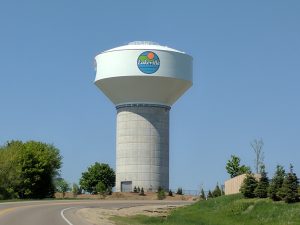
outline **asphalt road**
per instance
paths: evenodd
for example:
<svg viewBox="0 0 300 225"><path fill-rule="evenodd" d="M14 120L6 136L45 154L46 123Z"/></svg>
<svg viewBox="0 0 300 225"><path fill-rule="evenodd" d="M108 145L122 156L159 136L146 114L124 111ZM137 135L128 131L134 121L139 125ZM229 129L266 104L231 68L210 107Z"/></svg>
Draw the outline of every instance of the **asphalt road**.
<svg viewBox="0 0 300 225"><path fill-rule="evenodd" d="M0 203L0 225L91 225L91 224L77 216L75 213L78 209L83 208L88 208L92 207L105 208L107 209L112 208L123 208L146 205L166 205L170 204L175 205L190 204L182 201L135 201L121 200L123 201L112 200L108 201L104 200L50 200L48 201L34 201L18 202Z"/></svg>

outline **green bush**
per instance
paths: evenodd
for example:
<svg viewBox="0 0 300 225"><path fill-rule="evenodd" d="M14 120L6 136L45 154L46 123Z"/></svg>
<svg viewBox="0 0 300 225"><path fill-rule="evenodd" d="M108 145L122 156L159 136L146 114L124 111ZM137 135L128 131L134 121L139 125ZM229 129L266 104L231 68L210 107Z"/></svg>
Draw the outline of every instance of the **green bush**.
<svg viewBox="0 0 300 225"><path fill-rule="evenodd" d="M166 198L165 191L160 187L159 186L157 194L157 198L158 200L162 200Z"/></svg>
<svg viewBox="0 0 300 225"><path fill-rule="evenodd" d="M100 183L99 181L95 188L96 192L97 193L103 196L107 193L106 192L107 189L104 183L100 181Z"/></svg>

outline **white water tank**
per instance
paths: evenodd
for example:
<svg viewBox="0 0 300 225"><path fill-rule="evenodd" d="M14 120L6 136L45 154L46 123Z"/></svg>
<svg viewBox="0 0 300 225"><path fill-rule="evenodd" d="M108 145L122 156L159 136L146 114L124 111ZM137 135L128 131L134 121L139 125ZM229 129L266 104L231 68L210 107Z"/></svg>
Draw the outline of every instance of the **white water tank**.
<svg viewBox="0 0 300 225"><path fill-rule="evenodd" d="M192 57L180 51L151 42L132 42L127 45L111 49L103 52L95 57L96 63L96 76L95 83L110 100L116 105L117 115L116 156L116 191L132 191L134 186L142 188L146 191L154 191L161 187L167 190L169 189L169 111L171 106L192 84Z"/></svg>

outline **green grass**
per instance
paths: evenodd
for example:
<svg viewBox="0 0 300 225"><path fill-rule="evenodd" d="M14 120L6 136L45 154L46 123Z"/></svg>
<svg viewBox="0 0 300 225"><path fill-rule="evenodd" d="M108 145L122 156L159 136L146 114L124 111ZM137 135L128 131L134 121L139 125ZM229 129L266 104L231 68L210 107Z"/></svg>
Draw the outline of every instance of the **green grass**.
<svg viewBox="0 0 300 225"><path fill-rule="evenodd" d="M300 225L300 203L291 204L287 204L283 202L274 202L269 199L244 199L239 195L232 195L230 196L224 196L206 201L201 201L189 206L177 209L176 209L166 218L159 218L143 216L123 217L114 217L113 220L119 225L141 225L146 224L185 225Z"/></svg>

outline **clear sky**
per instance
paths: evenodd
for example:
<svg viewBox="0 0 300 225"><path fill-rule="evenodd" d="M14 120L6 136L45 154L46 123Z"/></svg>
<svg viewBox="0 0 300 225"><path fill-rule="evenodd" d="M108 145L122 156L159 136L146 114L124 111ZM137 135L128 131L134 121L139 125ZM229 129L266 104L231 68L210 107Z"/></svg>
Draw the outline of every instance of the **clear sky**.
<svg viewBox="0 0 300 225"><path fill-rule="evenodd" d="M37 140L53 144L60 149L63 159L62 176L71 183L78 182L82 172L96 161L108 163L115 168L115 120L116 112L114 106L97 88L93 83L95 75L93 64L95 55L104 50L119 46L135 40L151 40L186 52L194 57L194 86L172 106L170 124L170 187L175 189L180 186L185 189L196 190L203 184L205 189L213 188L217 182L222 183L229 177L225 170L225 165L231 154L239 155L244 163L254 168L254 155L249 142L260 137L264 139L265 165L271 176L278 162L287 168L290 162L294 164L296 173L300 176L300 15L300 1L259 0L255 1L132 1L100 1L96 0L82 1L61 0L51 1L19 1L12 0L0 2L0 144L12 139L27 140Z"/></svg>

